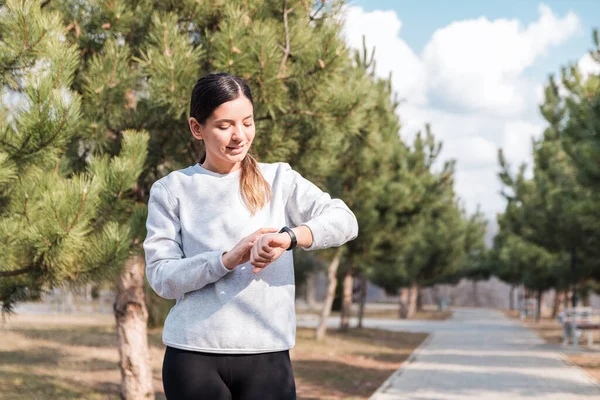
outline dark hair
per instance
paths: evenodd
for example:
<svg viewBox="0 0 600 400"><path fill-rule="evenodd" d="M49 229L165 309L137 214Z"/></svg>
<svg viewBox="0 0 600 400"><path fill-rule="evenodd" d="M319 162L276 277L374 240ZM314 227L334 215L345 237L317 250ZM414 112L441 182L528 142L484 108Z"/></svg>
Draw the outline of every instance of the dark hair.
<svg viewBox="0 0 600 400"><path fill-rule="evenodd" d="M200 124L205 125L206 121L212 114L214 110L222 104L236 99L244 95L253 105L253 100L250 88L242 78L225 73L212 73L199 79L193 89L190 106L190 116L196 119ZM248 152L241 165L240 188L242 198L246 206L253 215L259 210L263 208L271 198L271 190L270 186L261 173L259 165L252 155ZM199 163L203 163L206 158L206 151L201 155Z"/></svg>
<svg viewBox="0 0 600 400"><path fill-rule="evenodd" d="M244 80L236 76L231 75L227 73L213 73L205 76L199 79L193 89L190 106L190 116L195 118L200 124L204 125L207 119L217 107L226 102L237 99L241 94L247 98L253 105L253 100L250 88Z"/></svg>

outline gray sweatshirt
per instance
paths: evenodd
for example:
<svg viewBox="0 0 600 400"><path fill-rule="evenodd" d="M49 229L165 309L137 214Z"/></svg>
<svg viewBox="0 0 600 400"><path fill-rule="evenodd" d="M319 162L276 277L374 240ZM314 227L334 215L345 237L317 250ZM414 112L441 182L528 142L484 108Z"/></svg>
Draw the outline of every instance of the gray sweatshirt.
<svg viewBox="0 0 600 400"><path fill-rule="evenodd" d="M255 353L287 350L295 345L296 324L294 303L295 293L292 252L286 252L277 260L256 274L252 273L252 266L246 262L229 271L222 263L222 253L229 250L243 238L260 228L307 225L313 233L313 244L306 251L340 246L358 235L357 219L343 201L331 197L284 163L261 164L260 168L272 191L272 201L252 216L241 199L239 185L240 170L227 174L219 174L205 169L198 164L169 174L152 184L148 207L147 236L144 242L147 278L152 288L162 297L176 300L175 306L170 310L163 329L163 343L181 349L215 353Z"/></svg>

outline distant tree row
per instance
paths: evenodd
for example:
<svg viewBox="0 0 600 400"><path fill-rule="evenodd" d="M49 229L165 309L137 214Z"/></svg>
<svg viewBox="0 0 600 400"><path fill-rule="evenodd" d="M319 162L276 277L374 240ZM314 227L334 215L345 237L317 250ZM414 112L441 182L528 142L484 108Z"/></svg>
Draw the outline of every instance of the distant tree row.
<svg viewBox="0 0 600 400"><path fill-rule="evenodd" d="M512 172L501 150L499 156L501 170L500 177L505 188L503 194L507 201L506 210L497 217L500 229L495 239L493 255L496 275L513 285L523 285L531 295L536 297L540 307L544 292L553 289L557 292L553 309L554 314L565 305L587 304L590 292L600 290L600 138L600 74L584 75L575 64L564 68L558 81L551 75L545 90L545 99L539 110L548 125L539 139L533 140L533 173L531 177L526 176L526 166L522 165L516 173ZM595 47L589 54L600 67L600 48L598 32L594 30L593 39Z"/></svg>

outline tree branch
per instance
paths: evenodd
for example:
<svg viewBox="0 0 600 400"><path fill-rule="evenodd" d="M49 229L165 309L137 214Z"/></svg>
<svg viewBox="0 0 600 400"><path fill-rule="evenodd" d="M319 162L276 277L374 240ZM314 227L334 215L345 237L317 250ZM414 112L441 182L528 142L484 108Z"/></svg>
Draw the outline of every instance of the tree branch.
<svg viewBox="0 0 600 400"><path fill-rule="evenodd" d="M284 77L285 66L289 57L291 52L290 47L289 27L288 24L288 13L292 12L293 8L287 10L287 0L283 0L283 17L285 33L285 43L284 54L281 63L279 73L279 77Z"/></svg>
<svg viewBox="0 0 600 400"><path fill-rule="evenodd" d="M31 155L41 150L53 142L58 136L61 132L67 120L67 115L68 111L66 108L64 109L62 119L55 133L48 139L39 144L38 148L33 149L28 151L23 151L20 155L25 156ZM31 135L26 138L26 141L25 146ZM24 150L24 146L20 146L22 147L18 150ZM15 156L20 154L16 154L10 158L15 158Z"/></svg>
<svg viewBox="0 0 600 400"><path fill-rule="evenodd" d="M57 221L63 230L67 233L69 233L69 228L66 227L62 222L59 217L57 210L53 205L52 208L54 212L55 217Z"/></svg>
<svg viewBox="0 0 600 400"><path fill-rule="evenodd" d="M78 219L80 216L84 205L87 193L87 186L84 190L81 201L79 207L78 212L75 218L71 224L68 230L68 231L72 230L76 223L77 223Z"/></svg>
<svg viewBox="0 0 600 400"><path fill-rule="evenodd" d="M30 267L25 267L25 268L9 271L0 271L0 278L16 276L24 274L29 272L34 268Z"/></svg>

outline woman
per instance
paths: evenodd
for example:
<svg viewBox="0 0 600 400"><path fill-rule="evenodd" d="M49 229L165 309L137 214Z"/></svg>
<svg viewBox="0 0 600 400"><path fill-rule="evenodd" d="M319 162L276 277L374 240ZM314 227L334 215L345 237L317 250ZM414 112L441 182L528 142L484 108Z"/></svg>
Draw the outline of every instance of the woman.
<svg viewBox="0 0 600 400"><path fill-rule="evenodd" d="M341 200L333 199L284 163L258 164L248 152L255 136L252 96L248 85L240 78L224 73L207 75L197 82L192 93L189 126L194 138L204 143L205 153L198 164L171 173L154 183L151 189L148 207L147 236L144 243L147 276L151 286L161 297L178 300L166 319L162 340L167 347L163 364L163 383L168 400L203 399L295 399L295 386L289 353L295 342L294 279L292 249L296 247L313 250L342 245L358 235L358 226L355 216Z"/></svg>

